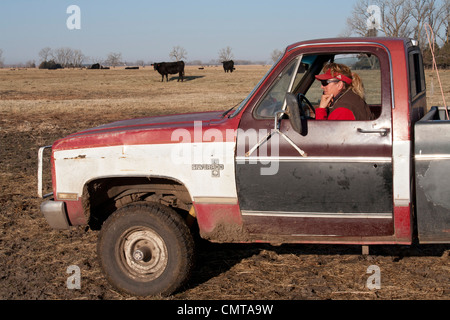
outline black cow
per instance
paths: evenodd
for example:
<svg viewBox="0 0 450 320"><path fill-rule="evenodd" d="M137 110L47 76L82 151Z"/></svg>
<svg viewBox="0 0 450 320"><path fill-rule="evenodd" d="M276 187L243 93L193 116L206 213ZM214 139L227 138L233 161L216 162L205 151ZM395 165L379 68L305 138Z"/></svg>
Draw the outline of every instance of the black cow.
<svg viewBox="0 0 450 320"><path fill-rule="evenodd" d="M234 61L232 60L228 60L230 61L223 61L222 64L223 62L223 67L226 74L229 70L232 74L233 70L235 70L234 65Z"/></svg>
<svg viewBox="0 0 450 320"><path fill-rule="evenodd" d="M179 61L175 62L165 62L155 63L153 64L154 68L154 70L158 71L162 76L162 83L164 79L164 76L166 76L166 80L168 83L168 74L177 74L178 72L179 76L178 81L180 81L180 77L182 82L183 82L184 78L184 69L185 65L183 61Z"/></svg>
<svg viewBox="0 0 450 320"><path fill-rule="evenodd" d="M92 65L91 66L89 69L110 69L109 67L105 67L101 65L98 63Z"/></svg>

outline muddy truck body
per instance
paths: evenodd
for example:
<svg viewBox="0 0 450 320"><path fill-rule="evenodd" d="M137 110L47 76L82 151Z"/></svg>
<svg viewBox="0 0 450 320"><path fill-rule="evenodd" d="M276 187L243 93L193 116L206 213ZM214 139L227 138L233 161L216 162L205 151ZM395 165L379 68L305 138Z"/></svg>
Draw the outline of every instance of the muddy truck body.
<svg viewBox="0 0 450 320"><path fill-rule="evenodd" d="M434 107L427 112L425 78L420 49L413 40L392 38L341 38L304 41L288 46L283 54L252 91L238 106L226 111L174 115L119 121L69 135L39 150L38 193L45 198L40 208L52 228L65 229L84 224L99 232L98 253L106 277L119 289L135 295L170 294L186 281L192 268L195 249L193 233L213 242L351 244L364 246L381 244L450 243L450 184L446 176L450 169L450 123L446 108ZM373 121L323 121L314 119L314 112L323 93L316 78L327 62L344 63L361 76L366 90L366 101L373 114ZM51 191L45 196L43 176L44 158L51 163Z"/></svg>

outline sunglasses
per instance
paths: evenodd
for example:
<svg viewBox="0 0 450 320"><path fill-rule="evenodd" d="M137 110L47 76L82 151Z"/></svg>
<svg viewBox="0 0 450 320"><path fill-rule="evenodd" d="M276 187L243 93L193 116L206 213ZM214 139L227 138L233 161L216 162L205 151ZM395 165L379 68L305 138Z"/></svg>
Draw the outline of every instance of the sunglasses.
<svg viewBox="0 0 450 320"><path fill-rule="evenodd" d="M324 86L324 87L331 83L336 83L341 81L339 80L334 80L330 79L328 80L322 80L320 81L322 86Z"/></svg>

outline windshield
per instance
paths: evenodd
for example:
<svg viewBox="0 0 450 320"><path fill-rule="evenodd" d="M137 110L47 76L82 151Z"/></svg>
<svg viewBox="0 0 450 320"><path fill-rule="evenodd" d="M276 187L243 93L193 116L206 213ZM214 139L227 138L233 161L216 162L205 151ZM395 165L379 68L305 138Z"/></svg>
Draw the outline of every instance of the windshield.
<svg viewBox="0 0 450 320"><path fill-rule="evenodd" d="M287 92L290 92L292 87L294 83L296 71L298 67L299 58L295 58L288 64L278 76L272 84L269 90L266 92L257 109L256 116L259 117L272 117L279 111L285 109L285 97Z"/></svg>
<svg viewBox="0 0 450 320"><path fill-rule="evenodd" d="M283 56L282 54L280 57L273 65L270 69L262 78L250 93L239 105L239 106L231 116L230 114L230 118L234 117L235 116L240 113L240 112L244 107L259 87L272 71L274 68L276 66Z"/></svg>

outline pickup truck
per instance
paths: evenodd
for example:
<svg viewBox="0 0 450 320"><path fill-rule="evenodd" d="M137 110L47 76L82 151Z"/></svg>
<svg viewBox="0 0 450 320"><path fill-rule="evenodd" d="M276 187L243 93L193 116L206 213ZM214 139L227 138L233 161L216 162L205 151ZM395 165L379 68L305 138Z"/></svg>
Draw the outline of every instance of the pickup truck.
<svg viewBox="0 0 450 320"><path fill-rule="evenodd" d="M196 237L215 242L351 244L366 247L379 244L450 243L450 185L444 177L450 170L450 123L446 107L427 109L425 79L421 53L416 41L402 38L338 38L303 41L288 46L284 53L246 98L238 105L226 111L171 115L120 121L75 133L38 150L38 193L43 199L41 210L52 229L67 229L73 226L86 225L99 232L97 249L100 263L107 279L120 290L135 295L171 294L187 281L194 264ZM324 90L316 79L328 62L345 64L361 77L365 88L365 100L373 115L373 120L315 120L315 112ZM51 168L51 193L43 195L44 157Z"/></svg>

